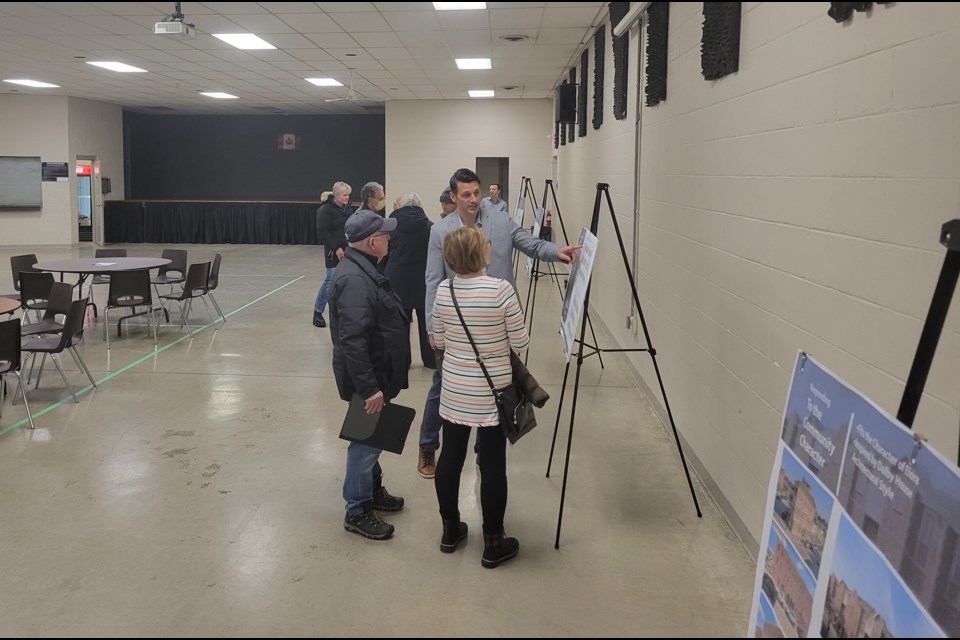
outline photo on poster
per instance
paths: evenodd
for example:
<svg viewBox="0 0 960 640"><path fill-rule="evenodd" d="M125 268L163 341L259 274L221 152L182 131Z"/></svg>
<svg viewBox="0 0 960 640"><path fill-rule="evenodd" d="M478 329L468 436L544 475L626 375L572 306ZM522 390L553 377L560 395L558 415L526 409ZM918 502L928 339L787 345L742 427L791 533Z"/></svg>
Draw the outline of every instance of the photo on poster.
<svg viewBox="0 0 960 640"><path fill-rule="evenodd" d="M850 519L889 561L919 601L949 636L960 637L960 478L955 467L944 460L926 446L917 446L911 432L865 399L856 409L837 499Z"/></svg>
<svg viewBox="0 0 960 640"><path fill-rule="evenodd" d="M774 516L778 523L793 543L798 553L816 578L819 574L830 515L834 501L833 497L799 460L792 453L789 449L785 448L777 478L776 491L774 503Z"/></svg>
<svg viewBox="0 0 960 640"><path fill-rule="evenodd" d="M786 637L807 637L812 613L813 596L816 585L814 578L787 537L780 529L776 521L771 523L765 558L761 589L769 598L777 624L783 631Z"/></svg>
<svg viewBox="0 0 960 640"><path fill-rule="evenodd" d="M923 608L903 585L883 557L865 539L844 514L839 519L836 546L830 568L820 632L822 637L837 638L864 637L876 638L891 637L945 637L940 628L930 620Z"/></svg>
<svg viewBox="0 0 960 640"><path fill-rule="evenodd" d="M755 622L754 637L759 638L785 638L784 633L777 623L773 608L765 592L761 592L759 599L759 603L757 617Z"/></svg>
<svg viewBox="0 0 960 640"><path fill-rule="evenodd" d="M805 354L799 353L785 409L782 439L786 444L808 468L832 492L836 490L853 407L859 396L855 391L847 387Z"/></svg>

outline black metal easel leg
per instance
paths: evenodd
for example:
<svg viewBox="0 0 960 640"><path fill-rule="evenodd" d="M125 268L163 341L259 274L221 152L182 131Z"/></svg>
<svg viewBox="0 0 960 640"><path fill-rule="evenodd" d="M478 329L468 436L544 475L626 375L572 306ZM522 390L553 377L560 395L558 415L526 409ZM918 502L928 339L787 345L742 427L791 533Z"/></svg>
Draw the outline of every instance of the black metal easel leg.
<svg viewBox="0 0 960 640"><path fill-rule="evenodd" d="M960 220L956 219L942 225L940 242L948 249L946 254L921 335L896 418L910 429L912 427L943 327L960 274ZM960 460L960 449L958 449L958 460Z"/></svg>
<svg viewBox="0 0 960 640"><path fill-rule="evenodd" d="M570 361L568 360L565 367L565 371L561 388L561 394L557 409L555 424L548 463L548 467L546 473L546 477L549 478L550 476L557 437L564 399L567 381L570 368Z"/></svg>
<svg viewBox="0 0 960 640"><path fill-rule="evenodd" d="M555 549L559 549L559 545L568 476L570 459L572 448L573 433L576 417L576 412L580 378L583 360L583 344L587 324L585 316L581 321L580 339L577 356L577 371L575 377L575 381L573 398L565 459L561 496L555 543ZM588 285L584 298L584 309L588 308L591 287Z"/></svg>

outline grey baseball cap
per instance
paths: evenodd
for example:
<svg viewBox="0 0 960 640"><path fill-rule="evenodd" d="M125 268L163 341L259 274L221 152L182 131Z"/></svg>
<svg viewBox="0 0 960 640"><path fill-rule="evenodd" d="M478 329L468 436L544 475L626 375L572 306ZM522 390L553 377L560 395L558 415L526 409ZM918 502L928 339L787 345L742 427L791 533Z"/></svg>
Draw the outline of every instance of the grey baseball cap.
<svg viewBox="0 0 960 640"><path fill-rule="evenodd" d="M368 210L360 210L349 217L344 226L345 233L347 241L351 243L358 242L363 240L378 232L388 232L396 229L397 225L397 220L393 218L384 218L372 211Z"/></svg>
<svg viewBox="0 0 960 640"><path fill-rule="evenodd" d="M443 190L440 196L439 201L444 204L455 204L452 198L451 189L448 187Z"/></svg>

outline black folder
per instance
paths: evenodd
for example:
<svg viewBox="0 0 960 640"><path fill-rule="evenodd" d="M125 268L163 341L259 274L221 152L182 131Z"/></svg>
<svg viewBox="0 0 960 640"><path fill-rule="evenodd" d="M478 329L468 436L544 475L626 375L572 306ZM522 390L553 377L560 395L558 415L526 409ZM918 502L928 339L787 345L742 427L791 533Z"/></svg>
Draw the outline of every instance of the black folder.
<svg viewBox="0 0 960 640"><path fill-rule="evenodd" d="M339 437L345 440L362 443L369 446L398 454L402 453L407 435L416 415L415 409L395 404L385 404L380 412L368 415L364 409L365 401L359 394L353 394Z"/></svg>

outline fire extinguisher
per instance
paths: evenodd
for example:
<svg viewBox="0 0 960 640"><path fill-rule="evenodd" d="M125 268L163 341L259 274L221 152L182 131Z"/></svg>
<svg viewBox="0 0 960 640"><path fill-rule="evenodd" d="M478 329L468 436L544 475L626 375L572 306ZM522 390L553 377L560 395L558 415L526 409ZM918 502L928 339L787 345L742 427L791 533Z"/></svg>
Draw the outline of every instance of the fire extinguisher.
<svg viewBox="0 0 960 640"><path fill-rule="evenodd" d="M552 241L552 230L551 211L548 209L545 213L543 225L541 227L540 234L540 238L547 241Z"/></svg>

